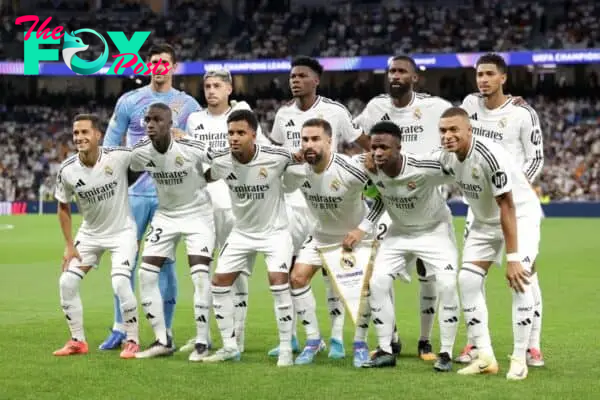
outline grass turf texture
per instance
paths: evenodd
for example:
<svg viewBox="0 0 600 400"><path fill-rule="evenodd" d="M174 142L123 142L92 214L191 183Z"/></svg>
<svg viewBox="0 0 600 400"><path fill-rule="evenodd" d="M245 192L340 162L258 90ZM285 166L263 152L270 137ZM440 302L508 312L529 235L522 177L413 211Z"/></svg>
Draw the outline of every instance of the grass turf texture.
<svg viewBox="0 0 600 400"><path fill-rule="evenodd" d="M501 369L498 376L461 377L454 373L437 375L430 364L416 358L416 345L419 335L418 284L396 284L396 304L398 323L403 343L403 354L396 369L372 370L356 369L351 366L353 330L347 315L345 334L347 358L341 361L328 360L326 353L318 356L314 365L280 369L266 353L277 341L272 298L268 288L265 269L260 260L251 281L245 352L241 362L215 365L194 364L187 361L187 354L177 353L174 357L148 360L120 360L117 352L101 352L96 348L106 336L112 321L112 297L107 254L99 270L90 272L82 284L85 328L91 353L86 356L58 358L51 354L70 337L60 308L57 285L63 246L56 216L32 216L0 217L0 226L15 225L12 230L0 229L0 317L3 339L0 343L0 399L101 399L120 398L143 399L165 398L242 399L308 399L323 398L366 399L447 397L461 399L479 398L498 399L548 398L575 399L596 398L600 372L600 348L597 344L597 333L600 329L598 314L598 235L600 219L547 219L543 221L541 254L539 258L540 277L544 298L543 348L548 366L541 369L530 368L529 378L523 382L507 382L508 354L512 352L511 298L502 269L494 268L488 279L487 290L492 338ZM184 249L180 246L178 254L179 297L174 329L176 344L181 345L194 334L192 291ZM322 333L328 339L330 326L325 305L323 282L317 274L313 287L316 296ZM152 341L151 328L142 316L141 336L144 347ZM462 318L455 353L465 344L464 322ZM457 238L461 237L463 219L456 219ZM212 337L220 345L219 333L213 320ZM433 343L437 352L439 342L436 322ZM375 347L375 337L371 328L370 347Z"/></svg>

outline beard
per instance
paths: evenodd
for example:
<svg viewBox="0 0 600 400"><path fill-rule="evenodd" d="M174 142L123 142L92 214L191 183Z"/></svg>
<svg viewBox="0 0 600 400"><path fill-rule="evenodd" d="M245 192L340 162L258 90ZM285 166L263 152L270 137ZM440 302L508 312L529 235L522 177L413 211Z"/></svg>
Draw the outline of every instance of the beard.
<svg viewBox="0 0 600 400"><path fill-rule="evenodd" d="M391 97L397 99L402 97L411 90L411 85L407 83L403 83L391 82L389 84L389 93Z"/></svg>
<svg viewBox="0 0 600 400"><path fill-rule="evenodd" d="M312 165L316 165L318 163L323 159L323 152L318 153L312 150L308 151L304 151L304 158L306 162Z"/></svg>

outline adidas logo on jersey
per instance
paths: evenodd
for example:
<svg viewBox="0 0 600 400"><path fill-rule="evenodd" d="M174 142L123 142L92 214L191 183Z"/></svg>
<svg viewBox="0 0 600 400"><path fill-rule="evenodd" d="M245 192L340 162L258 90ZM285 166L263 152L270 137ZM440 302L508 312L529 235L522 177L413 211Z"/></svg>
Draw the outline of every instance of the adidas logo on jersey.
<svg viewBox="0 0 600 400"><path fill-rule="evenodd" d="M388 114L389 113L385 113L382 117L381 120L384 121L390 121L391 119Z"/></svg>
<svg viewBox="0 0 600 400"><path fill-rule="evenodd" d="M232 173L230 173L226 178L226 180L237 180L237 177Z"/></svg>
<svg viewBox="0 0 600 400"><path fill-rule="evenodd" d="M78 188L84 186L85 186L85 182L80 179L77 182L75 187Z"/></svg>
<svg viewBox="0 0 600 400"><path fill-rule="evenodd" d="M287 127L291 127L295 126L294 121L290 119L286 124L285 126Z"/></svg>
<svg viewBox="0 0 600 400"><path fill-rule="evenodd" d="M128 260L126 260L120 265L126 266L130 266L130 264Z"/></svg>
<svg viewBox="0 0 600 400"><path fill-rule="evenodd" d="M478 118L477 113L473 113L475 114L472 114L469 118L473 120L478 120Z"/></svg>
<svg viewBox="0 0 600 400"><path fill-rule="evenodd" d="M203 124L199 124L195 129L196 130L204 130L204 128Z"/></svg>
<svg viewBox="0 0 600 400"><path fill-rule="evenodd" d="M156 167L156 165L151 159L146 165L146 167L150 167L152 168Z"/></svg>
<svg viewBox="0 0 600 400"><path fill-rule="evenodd" d="M309 182L307 181L306 180L302 186L303 187L309 189L311 189L311 186Z"/></svg>

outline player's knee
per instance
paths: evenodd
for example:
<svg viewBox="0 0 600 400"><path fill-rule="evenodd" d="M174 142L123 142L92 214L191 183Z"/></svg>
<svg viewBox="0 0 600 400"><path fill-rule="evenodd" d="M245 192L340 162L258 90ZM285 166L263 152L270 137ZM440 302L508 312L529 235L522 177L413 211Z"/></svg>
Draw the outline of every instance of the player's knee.
<svg viewBox="0 0 600 400"><path fill-rule="evenodd" d="M60 291L62 295L67 297L71 296L75 294L79 288L80 283L82 278L81 278L73 273L69 272L63 272L59 279L59 285Z"/></svg>
<svg viewBox="0 0 600 400"><path fill-rule="evenodd" d="M310 275L305 273L302 268L294 268L290 276L290 283L292 288L295 289L302 288L308 286L310 282Z"/></svg>
<svg viewBox="0 0 600 400"><path fill-rule="evenodd" d="M457 289L457 278L455 274L439 274L436 278L438 292L442 294L453 294Z"/></svg>
<svg viewBox="0 0 600 400"><path fill-rule="evenodd" d="M248 293L248 276L242 273L240 273L235 281L233 286L234 286L235 295L240 296L247 295Z"/></svg>
<svg viewBox="0 0 600 400"><path fill-rule="evenodd" d="M117 274L113 273L111 277L112 287L114 292L118 297L122 299L126 297L128 293L132 291L131 286L130 278L124 274L117 273Z"/></svg>
<svg viewBox="0 0 600 400"><path fill-rule="evenodd" d="M140 285L142 289L145 287L158 284L160 268L156 266L144 263L141 266L139 270L139 277Z"/></svg>
<svg viewBox="0 0 600 400"><path fill-rule="evenodd" d="M458 283L461 293L470 292L481 290L482 283L485 276L485 272L480 268L470 264L464 264L460 271L458 275Z"/></svg>
<svg viewBox="0 0 600 400"><path fill-rule="evenodd" d="M372 296L376 296L380 294L388 294L393 283L393 278L389 274L381 273L374 273L371 277L369 283L369 289Z"/></svg>

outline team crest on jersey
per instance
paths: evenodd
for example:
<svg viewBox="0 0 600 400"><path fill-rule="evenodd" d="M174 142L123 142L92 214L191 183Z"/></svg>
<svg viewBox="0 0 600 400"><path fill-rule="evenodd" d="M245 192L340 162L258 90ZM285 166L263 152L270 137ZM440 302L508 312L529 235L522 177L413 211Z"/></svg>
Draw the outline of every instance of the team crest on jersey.
<svg viewBox="0 0 600 400"><path fill-rule="evenodd" d="M182 167L184 164L184 158L181 156L179 155L175 157L175 165L178 167Z"/></svg>
<svg viewBox="0 0 600 400"><path fill-rule="evenodd" d="M473 179L477 179L476 180L480 178L480 176L479 171L475 168L472 169L472 174L471 174Z"/></svg>
<svg viewBox="0 0 600 400"><path fill-rule="evenodd" d="M340 267L345 270L349 270L355 267L356 265L356 260L355 256L351 253L343 251L341 255L340 260Z"/></svg>
<svg viewBox="0 0 600 400"><path fill-rule="evenodd" d="M266 168L262 167L261 167L259 171L259 178L265 179L269 176L268 175Z"/></svg>
<svg viewBox="0 0 600 400"><path fill-rule="evenodd" d="M412 181L410 181L409 183L408 181L407 187L409 190L413 190L416 189L417 185L416 182Z"/></svg>
<svg viewBox="0 0 600 400"><path fill-rule="evenodd" d="M421 108L416 108L414 111L413 115L415 119L420 120L422 117L422 113L420 109Z"/></svg>
<svg viewBox="0 0 600 400"><path fill-rule="evenodd" d="M341 183L338 179L334 179L330 184L330 188L334 191L338 191L340 188L341 187Z"/></svg>
<svg viewBox="0 0 600 400"><path fill-rule="evenodd" d="M505 128L507 125L507 119L504 117L499 120L498 125L501 128Z"/></svg>
<svg viewBox="0 0 600 400"><path fill-rule="evenodd" d="M106 166L104 169L104 171L107 176L111 176L113 175L113 171L111 167L110 166Z"/></svg>

